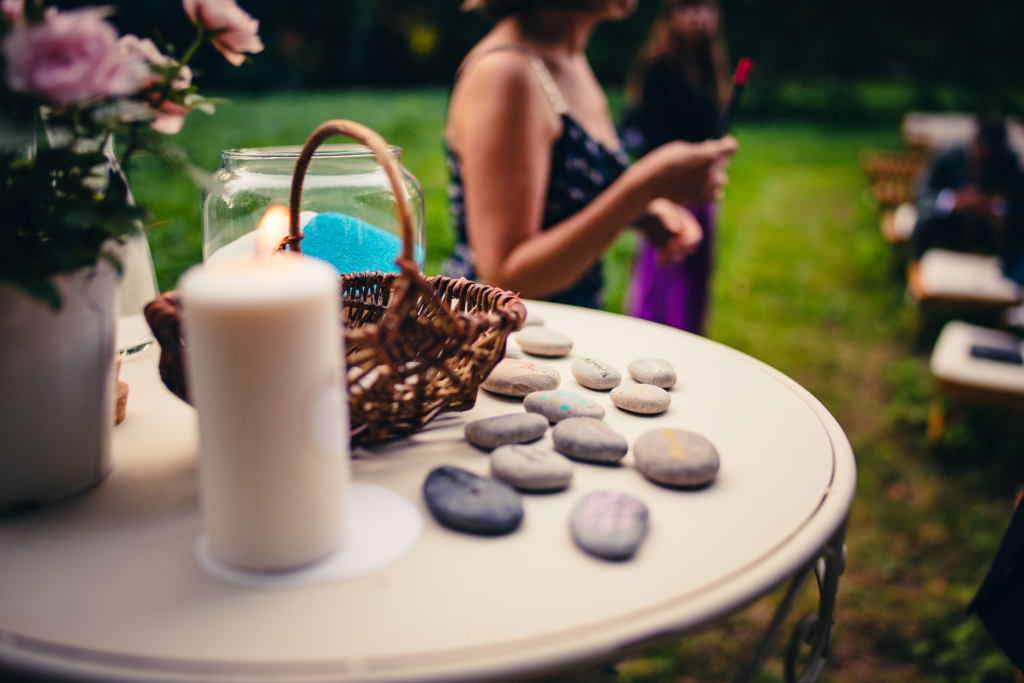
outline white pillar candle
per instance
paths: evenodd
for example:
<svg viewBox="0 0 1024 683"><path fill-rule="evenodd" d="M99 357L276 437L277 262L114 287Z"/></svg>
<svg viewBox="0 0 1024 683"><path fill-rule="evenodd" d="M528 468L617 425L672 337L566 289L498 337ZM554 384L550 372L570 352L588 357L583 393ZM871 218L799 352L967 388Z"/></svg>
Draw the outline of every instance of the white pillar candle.
<svg viewBox="0 0 1024 683"><path fill-rule="evenodd" d="M212 554L226 564L249 570L274 571L301 566L327 556L341 544L344 527L342 507L349 474L347 398L343 383L343 344L339 322L339 279L329 264L285 252L271 258L243 258L192 268L180 281L184 305L185 344L191 395L199 416L201 447L199 477L205 531Z"/></svg>

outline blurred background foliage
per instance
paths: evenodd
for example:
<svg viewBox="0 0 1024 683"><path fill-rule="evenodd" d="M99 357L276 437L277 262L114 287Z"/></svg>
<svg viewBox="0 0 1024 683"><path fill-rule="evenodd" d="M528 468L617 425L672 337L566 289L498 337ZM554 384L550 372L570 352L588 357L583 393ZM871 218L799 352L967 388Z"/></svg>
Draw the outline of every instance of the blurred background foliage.
<svg viewBox="0 0 1024 683"><path fill-rule="evenodd" d="M980 0L969 4L950 0L788 0L768 3L757 0L721 0L730 57L750 56L758 69L744 106L746 116L801 116L855 121L897 116L908 109L1020 112L1024 107L1024 50L1018 49L1024 32L1024 1ZM448 85L465 53L486 31L491 23L479 13L460 11L460 0L242 0L243 7L259 20L266 49L245 69L234 69L210 49L195 64L204 76L204 88L258 91ZM633 16L618 24L601 26L591 42L589 57L599 77L605 85L621 85L660 1L642 0ZM177 1L113 0L121 30L150 36L156 26L164 27L164 40L181 50L192 33ZM89 4L83 0L59 4Z"/></svg>

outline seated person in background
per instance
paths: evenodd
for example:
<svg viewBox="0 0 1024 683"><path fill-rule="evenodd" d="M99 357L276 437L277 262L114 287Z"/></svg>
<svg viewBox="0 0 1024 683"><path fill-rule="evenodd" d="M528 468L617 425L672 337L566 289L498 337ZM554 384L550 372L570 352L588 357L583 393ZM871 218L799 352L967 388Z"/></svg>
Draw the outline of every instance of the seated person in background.
<svg viewBox="0 0 1024 683"><path fill-rule="evenodd" d="M485 10L498 22L464 60L451 97L445 136L451 180L449 195L456 238L455 250L443 269L447 276L474 279L527 297L596 308L600 306L603 283L600 257L624 227L637 222L669 261L682 259L700 240L700 225L677 203L710 200L719 194L725 181L725 163L736 147L733 138L693 144L675 141L656 148L630 167L611 119L604 94L585 56L586 43L599 22L627 17L636 3L630 0L468 0L467 6Z"/></svg>
<svg viewBox="0 0 1024 683"><path fill-rule="evenodd" d="M958 251L980 251L999 254L1003 261L1004 272L1018 281L1024 280L1024 216L1022 212L1022 174L1016 155L1008 148L1005 125L999 120L986 120L981 123L975 140L966 147L955 147L940 153L927 168L917 196L918 220L911 237L913 257L918 260L930 248L943 248Z"/></svg>

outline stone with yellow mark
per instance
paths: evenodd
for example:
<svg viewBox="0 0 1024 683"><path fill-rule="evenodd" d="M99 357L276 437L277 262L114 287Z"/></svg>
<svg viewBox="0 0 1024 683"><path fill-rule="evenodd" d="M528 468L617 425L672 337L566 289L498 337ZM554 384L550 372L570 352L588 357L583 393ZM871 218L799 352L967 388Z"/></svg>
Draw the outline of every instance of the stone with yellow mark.
<svg viewBox="0 0 1024 683"><path fill-rule="evenodd" d="M644 476L653 482L672 487L695 487L707 485L715 479L720 467L720 458L716 448L706 437L697 433L680 429L657 429L644 433L635 443L633 449L636 466Z"/></svg>
<svg viewBox="0 0 1024 683"><path fill-rule="evenodd" d="M642 414L658 414L666 411L671 403L671 396L662 388L645 384L634 384L632 385L621 385L611 390L610 398L614 406L626 411Z"/></svg>

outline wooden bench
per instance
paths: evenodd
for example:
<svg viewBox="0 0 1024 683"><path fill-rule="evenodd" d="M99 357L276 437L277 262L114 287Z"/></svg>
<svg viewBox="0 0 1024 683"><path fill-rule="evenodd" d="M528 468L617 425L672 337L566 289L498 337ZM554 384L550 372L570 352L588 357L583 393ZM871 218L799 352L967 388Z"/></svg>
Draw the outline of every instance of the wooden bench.
<svg viewBox="0 0 1024 683"><path fill-rule="evenodd" d="M923 308L955 312L960 311L999 314L1022 301L1021 288L1013 281L1003 275L998 258L994 257L936 249L931 249L919 261L913 262L908 266L908 288L911 295Z"/></svg>
<svg viewBox="0 0 1024 683"><path fill-rule="evenodd" d="M929 414L928 437L934 442L941 438L950 417L967 405L983 405L1016 411L1024 411L1024 365L1019 365L971 356L971 346L978 345L1024 351L1024 342L1014 334L969 324L961 321L951 321L944 326L935 345L930 361L930 368L936 379L940 393L953 404L948 412L942 403L934 403Z"/></svg>

